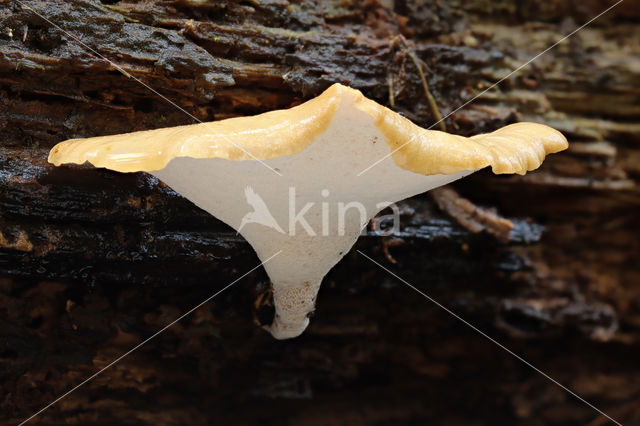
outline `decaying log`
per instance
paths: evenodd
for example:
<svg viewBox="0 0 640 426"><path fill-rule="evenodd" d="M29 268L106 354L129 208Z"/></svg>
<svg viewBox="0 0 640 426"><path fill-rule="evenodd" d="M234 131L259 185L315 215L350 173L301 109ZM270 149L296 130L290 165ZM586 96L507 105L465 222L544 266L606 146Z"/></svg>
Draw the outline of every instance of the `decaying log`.
<svg viewBox="0 0 640 426"><path fill-rule="evenodd" d="M493 211L477 207L470 201L462 197L454 190L448 187L442 187L431 190L430 194L436 202L439 208L457 220L457 222L474 233L485 231L503 242L509 242L511 233L514 229L514 225L512 221L501 217Z"/></svg>
<svg viewBox="0 0 640 426"><path fill-rule="evenodd" d="M640 263L639 189L640 169L640 3L626 0L600 19L488 91L483 91L551 44L614 3L607 0L567 1L283 1L171 1L21 0L0 1L0 423L16 424L259 263L251 248L227 226L205 214L148 174L119 174L83 166L54 168L45 161L48 149L61 140L192 123L194 119L135 80L139 79L201 121L215 120L293 106L321 92L333 82L347 83L427 128L443 116L448 131L469 136L520 120L544 122L566 133L571 149L548 159L539 171L523 176L494 176L484 170L430 197L420 196L401 203L401 229L386 237L370 229L325 279L312 324L301 338L277 343L258 326L271 318L267 276L258 270L38 417L42 424L416 424L604 424L604 418L513 358L356 252L361 250L625 424L640 422ZM437 112L426 93L416 64L420 65ZM82 40L85 47L47 22L43 17ZM86 49L86 45L118 65L124 72ZM479 98L458 111L458 107L479 94Z"/></svg>

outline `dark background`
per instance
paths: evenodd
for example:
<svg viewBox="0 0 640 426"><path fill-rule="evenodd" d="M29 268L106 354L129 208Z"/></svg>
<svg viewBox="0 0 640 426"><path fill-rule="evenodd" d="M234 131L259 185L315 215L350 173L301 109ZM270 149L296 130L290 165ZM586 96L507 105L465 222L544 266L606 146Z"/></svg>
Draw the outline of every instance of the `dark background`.
<svg viewBox="0 0 640 426"><path fill-rule="evenodd" d="M258 326L270 322L269 283L263 269L258 270L33 420L40 424L219 424L366 425L431 424L602 425L606 419L357 253L363 251L625 425L640 424L640 245L638 221L640 165L640 3L626 0L598 20L444 121L449 132L470 135L517 121L539 121L561 130L572 143L568 151L549 157L541 169L525 176L494 176L486 170L455 184L455 191L425 194L402 203L402 230L392 238L368 233L325 279L311 325L300 338L278 342ZM61 140L192 123L191 119L12 0L0 2L0 423L17 424L259 263L250 246L231 230L146 174L122 174L81 166L54 168L45 161L49 149ZM607 1L308 1L113 1L77 0L23 2L202 120L214 120L289 107L316 95L334 82L347 83L425 127L436 122L411 55L416 57L443 116L614 3Z"/></svg>

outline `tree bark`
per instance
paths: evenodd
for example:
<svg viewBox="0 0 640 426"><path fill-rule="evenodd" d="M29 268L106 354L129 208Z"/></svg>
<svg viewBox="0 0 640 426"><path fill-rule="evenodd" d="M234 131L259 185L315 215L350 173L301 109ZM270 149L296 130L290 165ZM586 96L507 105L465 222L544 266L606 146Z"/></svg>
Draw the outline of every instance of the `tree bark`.
<svg viewBox="0 0 640 426"><path fill-rule="evenodd" d="M188 124L290 107L316 95L334 82L346 83L426 128L442 117L448 131L469 136L517 121L537 121L559 129L571 140L569 151L549 157L541 169L525 176L495 176L484 170L448 188L401 202L401 230L385 237L368 228L352 251L325 278L311 326L298 340L277 342L258 326L272 319L267 274L256 271L40 415L41 424L416 424L606 425L605 418L355 251L363 252L622 423L640 425L640 227L637 222L640 170L640 1L627 0L513 75L506 75L614 3L607 0L559 1L328 1L38 1L0 1L0 377L2 422L18 423L258 264L251 247L234 232L146 173L123 174L82 166L56 168L46 162L48 149L61 140Z"/></svg>

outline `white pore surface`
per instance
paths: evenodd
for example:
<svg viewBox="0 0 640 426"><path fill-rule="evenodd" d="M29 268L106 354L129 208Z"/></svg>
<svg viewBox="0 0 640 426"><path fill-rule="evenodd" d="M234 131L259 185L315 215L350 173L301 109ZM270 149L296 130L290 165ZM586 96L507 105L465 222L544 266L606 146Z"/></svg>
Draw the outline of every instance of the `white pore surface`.
<svg viewBox="0 0 640 426"><path fill-rule="evenodd" d="M364 226L383 208L378 204L395 202L456 180L471 173L470 171L449 175L421 175L399 168L390 156L362 175L357 174L389 153L390 149L369 115L354 108L352 95L344 94L338 111L329 128L308 147L300 153L267 160L267 164L280 172L281 177L257 161L230 161L223 159L196 159L188 157L175 158L163 169L152 173L199 207L238 230L244 217L253 211L240 233L252 246L262 261L282 251L264 265L273 285L276 316L269 330L277 338L290 338L299 335L308 325L308 314L314 309L316 296L324 276L352 247ZM260 197L283 232L250 220L266 217L249 203L245 193L247 186ZM358 208L348 208L344 217L344 233L340 236L338 203L357 202L366 208L366 217L361 217ZM316 235L311 235L299 221L290 230L290 222L308 203L313 203L303 217ZM289 200L291 187L295 192L295 207Z"/></svg>

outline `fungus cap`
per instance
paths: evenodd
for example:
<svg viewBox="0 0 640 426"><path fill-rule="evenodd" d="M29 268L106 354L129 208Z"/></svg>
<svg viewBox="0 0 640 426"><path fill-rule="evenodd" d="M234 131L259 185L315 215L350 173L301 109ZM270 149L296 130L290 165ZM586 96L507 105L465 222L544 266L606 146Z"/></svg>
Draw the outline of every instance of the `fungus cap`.
<svg viewBox="0 0 640 426"><path fill-rule="evenodd" d="M270 330L276 338L296 337L306 328L322 278L350 249L369 220L389 204L448 183L485 167L491 167L494 173L524 173L539 167L546 155L567 148L567 142L561 133L544 125L532 123L511 124L494 132L468 138L420 128L409 120L365 97L358 91L335 83L319 96L293 108L214 122L61 142L50 151L49 161L55 164L89 162L95 166L123 172L150 172L197 205L234 228L248 240L262 260L271 259L264 265L273 285L276 316Z"/></svg>

